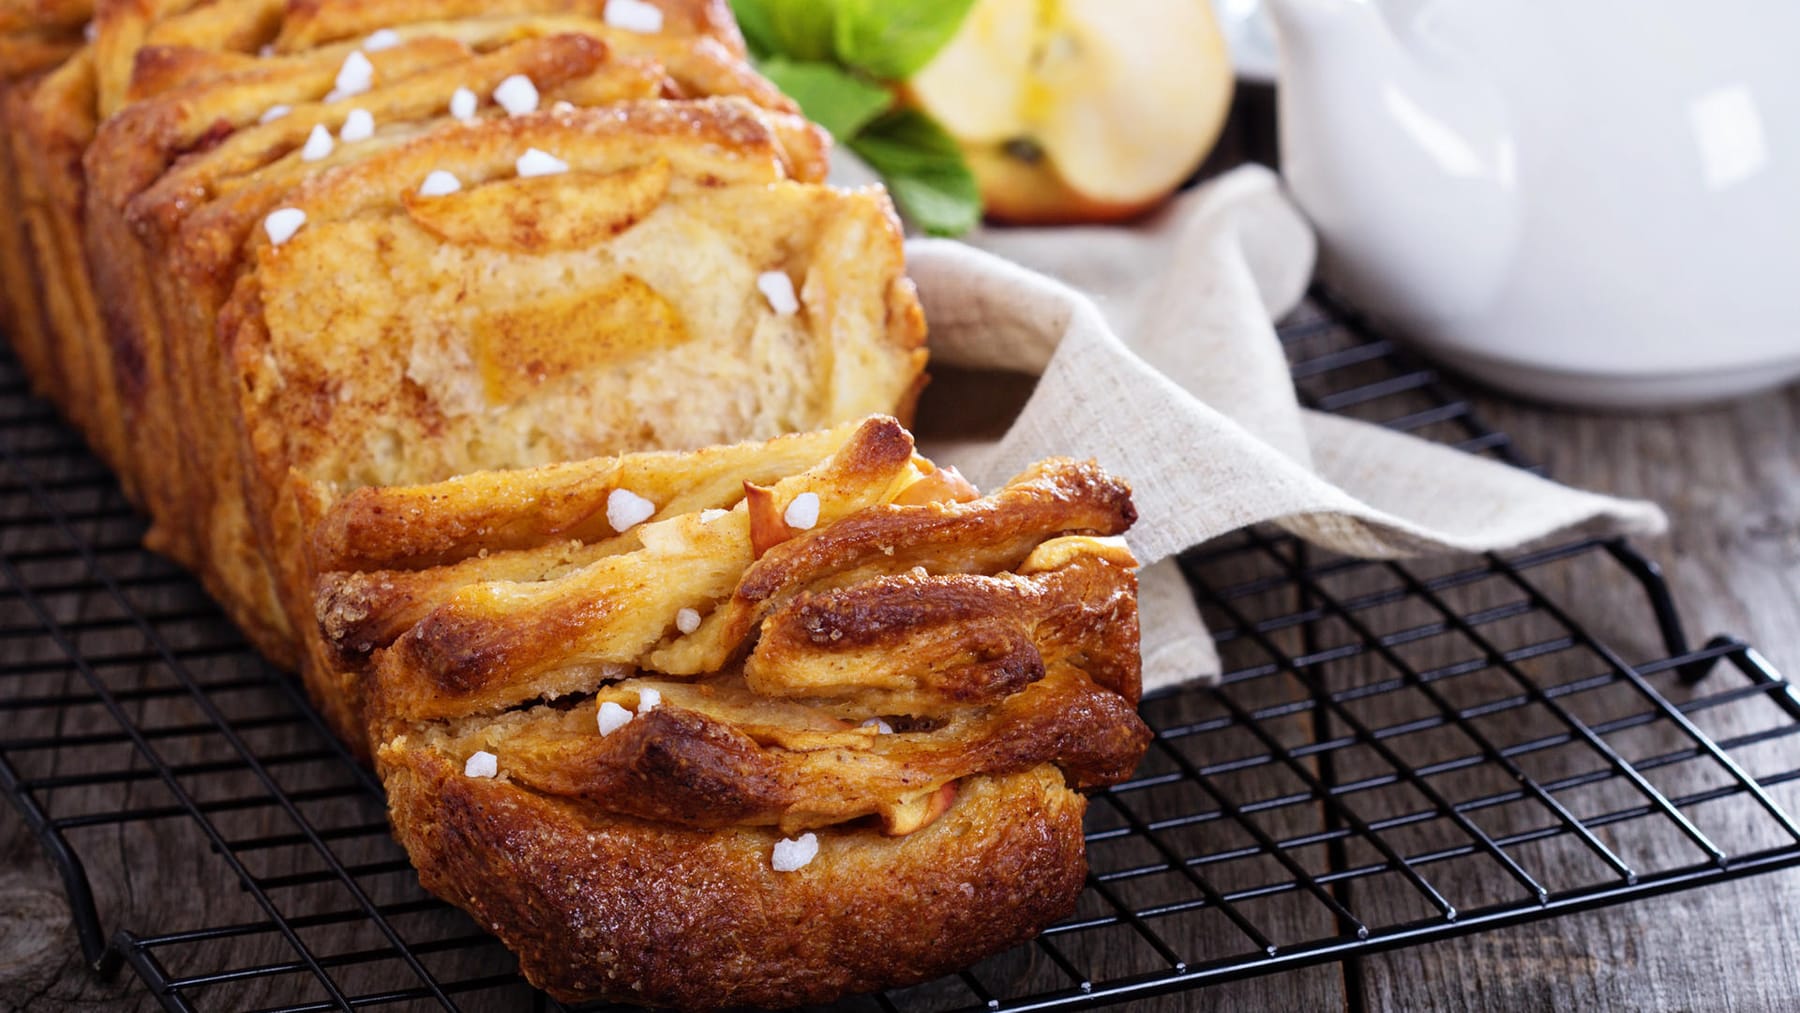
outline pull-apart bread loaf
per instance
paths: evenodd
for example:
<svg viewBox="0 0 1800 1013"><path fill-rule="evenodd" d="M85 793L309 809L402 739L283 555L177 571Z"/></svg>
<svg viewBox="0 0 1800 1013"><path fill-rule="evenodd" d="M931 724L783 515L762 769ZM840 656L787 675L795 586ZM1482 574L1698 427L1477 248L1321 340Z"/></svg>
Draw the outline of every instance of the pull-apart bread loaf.
<svg viewBox="0 0 1800 1013"><path fill-rule="evenodd" d="M902 235L885 192L825 186L829 138L753 69L723 0L0 0L0 319L35 387L58 402L153 520L148 543L195 571L264 653L301 673L320 711L387 784L394 827L429 888L469 911L517 951L527 976L564 1000L606 998L674 1006L785 1005L930 978L1023 939L1069 911L1084 879L1083 790L1120 781L1142 757L1134 562L1118 537L1135 519L1128 488L1090 463L1048 460L986 495L916 454L905 424L925 376L924 320L904 267Z"/></svg>
<svg viewBox="0 0 1800 1013"><path fill-rule="evenodd" d="M879 416L832 430L686 454L643 454L515 472L477 473L427 487L362 489L332 504L315 533L320 631L362 704L399 835L429 888L465 907L519 953L527 977L565 1001L605 997L682 1007L803 1002L932 977L1027 937L1071 908L1084 880L1080 789L1118 782L1137 765L1150 735L1134 711L1139 689L1134 561L1117 536L1135 517L1127 487L1090 464L1047 460L984 498L953 472L919 458L896 420Z"/></svg>

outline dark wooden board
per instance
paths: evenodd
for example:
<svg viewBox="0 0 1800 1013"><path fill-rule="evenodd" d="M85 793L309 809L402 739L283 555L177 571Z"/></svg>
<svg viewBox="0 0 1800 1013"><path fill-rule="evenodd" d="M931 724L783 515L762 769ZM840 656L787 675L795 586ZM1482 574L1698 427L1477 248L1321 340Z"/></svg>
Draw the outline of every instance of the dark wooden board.
<svg viewBox="0 0 1800 1013"><path fill-rule="evenodd" d="M1673 521L1670 536L1640 543L1663 566L1695 639L1726 631L1746 638L1788 676L1800 670L1800 388L1720 407L1669 415L1590 415L1538 408L1491 396L1480 399L1486 421L1511 434L1526 453L1565 481L1602 491L1650 498L1664 505ZM1800 872L1791 871L1370 958L1360 967L1367 1007L1518 1011L1551 1009L1786 1010L1800 1008L1800 964L1793 955L1800 936ZM1643 610L1634 589L1621 579L1613 587L1554 587L1567 600L1581 602L1577 618L1628 644ZM1683 790L1685 770L1658 781L1665 793ZM1706 726L1716 736L1745 730L1724 724ZM1791 740L1784 744L1788 767L1800 761ZM1779 796L1793 809L1800 797L1790 791Z"/></svg>

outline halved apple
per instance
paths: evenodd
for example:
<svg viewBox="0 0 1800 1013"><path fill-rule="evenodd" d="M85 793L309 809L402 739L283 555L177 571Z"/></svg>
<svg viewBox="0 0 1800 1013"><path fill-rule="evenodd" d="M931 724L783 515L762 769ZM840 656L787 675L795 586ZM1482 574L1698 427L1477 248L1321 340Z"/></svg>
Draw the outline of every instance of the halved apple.
<svg viewBox="0 0 1800 1013"><path fill-rule="evenodd" d="M1140 214L1170 194L1204 160L1226 119L1233 87L1231 66L1208 0L978 0L956 35L907 85L907 98L938 121L961 144L978 179L990 218L1036 223L1113 220Z"/></svg>

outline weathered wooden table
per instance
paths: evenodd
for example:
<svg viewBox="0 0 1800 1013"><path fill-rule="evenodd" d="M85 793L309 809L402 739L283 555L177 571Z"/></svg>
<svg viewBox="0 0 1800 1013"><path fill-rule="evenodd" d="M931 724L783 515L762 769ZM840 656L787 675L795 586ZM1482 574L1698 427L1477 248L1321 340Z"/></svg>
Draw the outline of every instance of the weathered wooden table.
<svg viewBox="0 0 1800 1013"><path fill-rule="evenodd" d="M1153 1009L1460 1009L1521 1011L1564 1008L1800 1010L1800 871L1791 871L1328 965L1242 981L1142 1003ZM1543 408L1479 394L1475 405L1488 424L1510 433L1522 453L1568 483L1664 503L1674 521L1671 535L1639 546L1664 565L1690 632L1697 640L1721 631L1743 636L1789 676L1800 673L1800 387L1722 407L1667 416L1600 416ZM155 1005L129 971L102 981L81 960L60 886L19 817L0 805L0 1010L150 1009ZM96 825L81 838L88 871L108 925L144 929L211 924L226 903L242 903L219 862L183 819ZM1657 654L1640 587L1618 568L1584 568L1578 574L1541 577L1558 600L1578 602L1580 621L1648 657ZM1267 95L1250 94L1219 160L1268 154ZM56 773L77 775L117 759L64 750ZM279 980L234 992L251 1005L287 999ZM221 941L216 967L269 959L268 953L222 952L246 941ZM123 804L163 804L159 785L132 785ZM1683 790L1679 769L1660 783L1672 793ZM329 927L308 940L333 950ZM57 735L91 730L58 724Z"/></svg>

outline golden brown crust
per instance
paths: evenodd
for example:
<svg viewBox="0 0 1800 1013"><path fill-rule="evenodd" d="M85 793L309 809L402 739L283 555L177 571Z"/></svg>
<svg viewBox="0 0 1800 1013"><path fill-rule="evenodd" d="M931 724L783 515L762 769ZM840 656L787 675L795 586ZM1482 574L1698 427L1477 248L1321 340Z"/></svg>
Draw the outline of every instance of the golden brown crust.
<svg viewBox="0 0 1800 1013"><path fill-rule="evenodd" d="M1150 735L1133 711L1138 686L1134 564L1124 552L1113 559L1081 548L1029 576L910 575L875 580L800 601L770 619L746 666L752 678L713 674L696 684L630 678L601 688L593 697L493 715L495 701L460 700L461 708L426 711L394 697L404 691L394 669L408 662L390 651L377 657L376 727L464 756L486 749L503 756L511 779L545 793L582 799L606 812L684 826L779 825L788 832L879 815L891 829L914 801L971 775L1005 773L1053 762L1077 788L1114 783L1131 772ZM640 708L652 689L659 704L614 733L595 735L596 709L608 704ZM566 693L590 686L607 673L585 667L559 688ZM875 716L889 717L901 730L894 735L854 723ZM474 713L468 720L419 725L417 719ZM1004 659L984 656L996 639L1006 647Z"/></svg>
<svg viewBox="0 0 1800 1013"><path fill-rule="evenodd" d="M28 226L23 155L14 152L24 139L13 125L32 82L28 80L0 83L0 288L0 323L35 390L55 399L61 390L59 371L46 336L40 276L36 270Z"/></svg>
<svg viewBox="0 0 1800 1013"><path fill-rule="evenodd" d="M827 430L783 435L769 441L710 447L690 452L651 452L549 465L529 473L477 472L427 486L364 487L340 497L312 533L313 550L322 571L409 570L448 566L474 556L548 547L552 542L605 540L615 534L605 519L606 500L615 488L629 488L660 505L651 521L726 500L743 480L772 482L833 454L863 426L861 419Z"/></svg>
<svg viewBox="0 0 1800 1013"><path fill-rule="evenodd" d="M712 500L689 501L681 514L616 484L620 475L668 466L667 454L470 478L394 496L395 503L467 502L473 488L525 508L551 491L565 517L571 484L596 508L607 484L608 517L630 529L594 543L553 543L482 557L448 552L454 562L417 571L330 573L320 582L319 626L343 663L373 651L361 675L374 747L403 738L454 755L499 754L512 782L616 815L690 827L777 825L789 833L876 817L892 833L916 832L964 779L1054 764L1076 788L1117 782L1136 765L1150 734L1133 712L1139 689L1135 559L1113 535L1134 516L1127 488L1089 463L1046 461L994 495L971 500L968 484L914 456L910 436L891 418L868 419L823 458L732 503L719 464L751 470L756 446L710 452ZM775 515L784 539L756 558L757 509ZM378 545L402 518L379 511L369 533ZM344 513L367 518L381 493L357 495ZM618 495L642 507L625 523L613 516ZM345 538L331 511L320 526ZM778 452L801 445L791 438L765 446ZM429 524L418 505L405 513Z"/></svg>
<svg viewBox="0 0 1800 1013"><path fill-rule="evenodd" d="M708 617L697 636L663 648L646 659L649 668L686 675L716 669L770 612L803 591L830 588L922 567L934 572L993 573L1015 567L1045 539L1073 533L1120 534L1136 520L1128 487L1093 464L1052 458L1018 477L991 496L968 502L949 500L910 505L888 502L786 542L763 554L744 574L730 598Z"/></svg>
<svg viewBox="0 0 1800 1013"><path fill-rule="evenodd" d="M1124 698L1096 686L1078 670L1061 663L1047 676L990 707L966 708L927 729L883 734L857 726L827 727L819 715L796 707L792 725L774 724L777 709L751 695L735 695L730 684L713 682L698 688L662 683L663 704L606 736L595 734L592 705L565 711L547 707L472 723L458 735L412 732L464 757L484 748L500 756L512 781L546 794L583 800L599 811L686 827L777 826L790 833L894 813L918 797L972 776L1005 774L1053 763L1073 788L1114 784L1130 775L1151 735ZM600 693L601 701L633 701L636 683Z"/></svg>
<svg viewBox="0 0 1800 1013"><path fill-rule="evenodd" d="M794 538L759 558L740 584L736 597L748 608L781 601L795 586L858 570L879 559L884 572L924 565L965 566L976 572L1013 568L1043 540L1057 534L1090 533L1108 536L1121 534L1137 520L1129 488L1093 463L1050 458L1007 483L997 494L983 499L888 505L865 511L811 535Z"/></svg>
<svg viewBox="0 0 1800 1013"><path fill-rule="evenodd" d="M50 69L64 62L80 48L79 37L52 31L32 31L9 35L0 34L0 85Z"/></svg>
<svg viewBox="0 0 1800 1013"><path fill-rule="evenodd" d="M757 644L744 663L747 683L754 692L771 697L816 697L853 693L876 713L938 714L939 708L1000 700L1043 678L1047 667L1063 664L1077 666L1102 687L1135 704L1139 695L1134 581L1128 563L1079 554L1051 570L1024 575L924 574L916 572L864 581L842 589L802 594L762 622Z"/></svg>
<svg viewBox="0 0 1800 1013"><path fill-rule="evenodd" d="M77 33L93 14L93 0L0 0L0 34L12 35L34 31L55 30Z"/></svg>
<svg viewBox="0 0 1800 1013"><path fill-rule="evenodd" d="M381 752L391 818L427 889L456 901L516 952L526 978L565 1002L606 997L669 1007L788 1006L926 980L1019 942L1072 909L1086 873L1080 824L1084 803L1050 767L967 782L948 814L917 833L893 839L871 829L821 832L819 857L799 872L776 873L768 862L778 831L751 829L695 832L591 815L577 804L541 796L504 781L461 777L460 759L399 742Z"/></svg>
<svg viewBox="0 0 1800 1013"><path fill-rule="evenodd" d="M32 260L36 267L44 340L62 391L82 396L64 397L65 410L102 458L116 469L125 465L123 425L111 393L113 366L100 337L98 310L82 250L82 219L85 196L80 166L83 153L94 131L92 60L87 50L19 91L10 109L9 125L16 133L14 152Z"/></svg>
<svg viewBox="0 0 1800 1013"><path fill-rule="evenodd" d="M140 52L149 47L176 46L217 51L253 52L268 39L279 21L283 0L101 0L95 12L94 43L97 112L102 119L112 116L125 106Z"/></svg>
<svg viewBox="0 0 1800 1013"><path fill-rule="evenodd" d="M286 15L274 47L281 52L313 49L330 43L361 38L383 28L396 28L421 21L444 22L507 15L567 15L599 20L604 14L605 0L288 0ZM726 0L650 0L663 14L662 36L686 40L696 38L716 41L741 60L746 51Z"/></svg>
<svg viewBox="0 0 1800 1013"><path fill-rule="evenodd" d="M739 507L709 522L692 513L633 531L636 537L618 544L624 551L535 583L492 582L455 587L391 646L376 671L372 684L388 715L411 720L498 709L550 692L569 692L559 673L582 679L582 667L643 663L670 631L679 607L701 607L731 594L734 583L752 561L746 511ZM875 418L866 422L824 462L778 483L786 499L809 493L819 498L825 523L882 501L911 465L912 439L892 418ZM749 631L743 630L721 649L723 655L733 653Z"/></svg>

